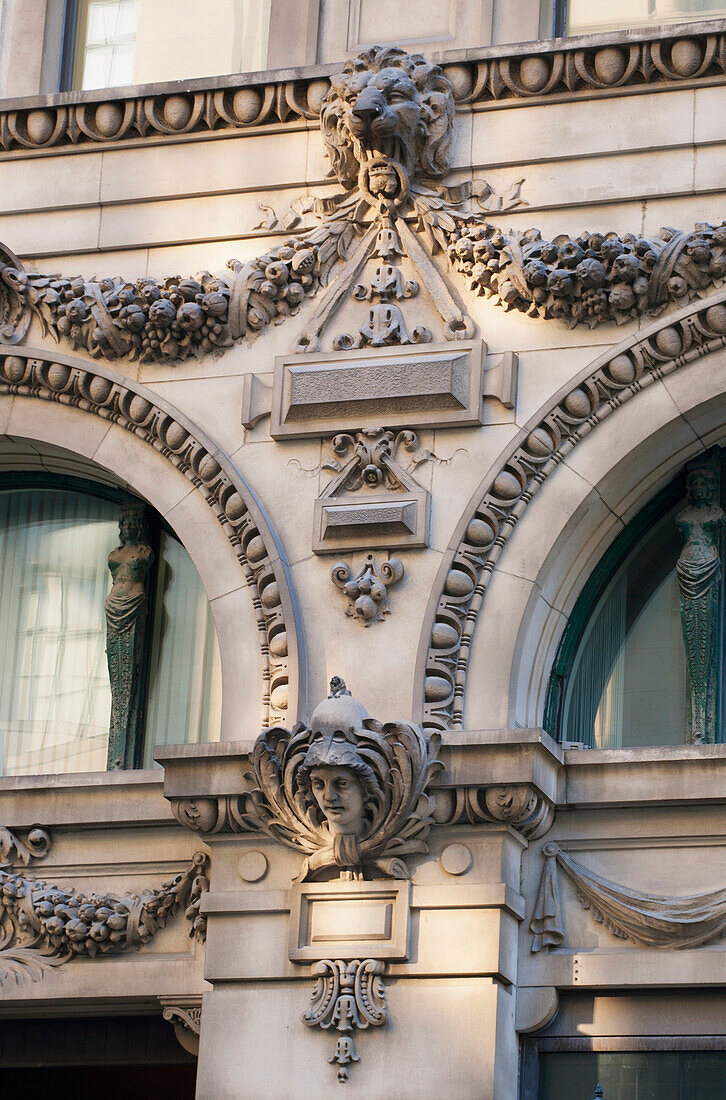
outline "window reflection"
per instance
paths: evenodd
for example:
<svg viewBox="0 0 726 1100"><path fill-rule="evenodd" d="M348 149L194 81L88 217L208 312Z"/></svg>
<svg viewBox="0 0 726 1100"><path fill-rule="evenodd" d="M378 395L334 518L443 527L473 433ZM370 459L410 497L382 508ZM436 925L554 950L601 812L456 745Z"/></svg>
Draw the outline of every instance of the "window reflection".
<svg viewBox="0 0 726 1100"><path fill-rule="evenodd" d="M271 0L170 0L81 0L77 22L73 87L89 89L183 79L258 70L266 68Z"/></svg>
<svg viewBox="0 0 726 1100"><path fill-rule="evenodd" d="M644 26L654 26L697 19L720 18L726 16L726 4L721 0L607 0L607 4L599 0L567 0L566 17L566 34L575 35Z"/></svg>
<svg viewBox="0 0 726 1100"><path fill-rule="evenodd" d="M687 672L680 613L680 597L675 567L681 545L674 519L680 506L670 510L625 559L605 589L586 626L573 663L564 700L562 738L602 749L685 743L687 726Z"/></svg>

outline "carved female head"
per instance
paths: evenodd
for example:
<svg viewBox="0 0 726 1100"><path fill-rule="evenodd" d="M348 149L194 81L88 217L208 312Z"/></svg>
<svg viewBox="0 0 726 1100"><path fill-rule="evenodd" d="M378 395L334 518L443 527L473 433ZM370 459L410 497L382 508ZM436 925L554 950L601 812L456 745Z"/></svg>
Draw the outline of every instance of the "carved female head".
<svg viewBox="0 0 726 1100"><path fill-rule="evenodd" d="M145 518L142 509L130 507L125 509L121 514L119 521L119 535L121 545L148 545L149 535Z"/></svg>
<svg viewBox="0 0 726 1100"><path fill-rule="evenodd" d="M686 493L689 501L696 507L707 507L715 502L717 494L717 481L715 471L706 467L698 467L688 472L686 480Z"/></svg>
<svg viewBox="0 0 726 1100"><path fill-rule="evenodd" d="M380 801L380 793L374 771L359 755L354 746L341 735L315 740L307 750L304 760L297 773L297 787L307 810L326 821L331 834L352 834L360 838L372 822L374 812Z"/></svg>

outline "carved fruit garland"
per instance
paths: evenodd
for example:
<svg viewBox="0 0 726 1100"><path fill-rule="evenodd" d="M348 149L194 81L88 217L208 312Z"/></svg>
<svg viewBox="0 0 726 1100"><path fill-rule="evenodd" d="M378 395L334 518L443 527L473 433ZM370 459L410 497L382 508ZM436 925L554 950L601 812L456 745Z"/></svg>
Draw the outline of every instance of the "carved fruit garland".
<svg viewBox="0 0 726 1100"><path fill-rule="evenodd" d="M0 987L6 981L39 980L47 967L61 965L76 957L94 957L99 954L115 954L144 947L183 905L192 924L190 935L203 941L206 929L205 920L199 913L201 895L209 888L205 872L209 857L200 852L194 855L192 865L159 888L136 895L87 895L47 882L0 870Z"/></svg>

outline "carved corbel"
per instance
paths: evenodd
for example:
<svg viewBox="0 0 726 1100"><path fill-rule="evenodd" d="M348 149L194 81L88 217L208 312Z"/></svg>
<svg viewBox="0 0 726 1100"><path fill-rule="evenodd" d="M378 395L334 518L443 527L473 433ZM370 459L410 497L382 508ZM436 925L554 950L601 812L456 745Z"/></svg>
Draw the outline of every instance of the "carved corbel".
<svg viewBox="0 0 726 1100"><path fill-rule="evenodd" d="M510 825L529 840L544 836L554 823L555 807L543 794L530 784L503 785L439 788L434 792L435 803L434 818L437 824L454 825L467 823L475 825L485 823Z"/></svg>
<svg viewBox="0 0 726 1100"><path fill-rule="evenodd" d="M530 1034L541 1030L553 1021L557 1014L559 1007L559 991L554 987L533 987L519 986L516 991L515 1027L519 1034Z"/></svg>
<svg viewBox="0 0 726 1100"><path fill-rule="evenodd" d="M172 1024L176 1038L182 1048L198 1058L201 1025L202 1009L202 996L187 996L183 998L164 996L158 998L163 1007L163 1019Z"/></svg>

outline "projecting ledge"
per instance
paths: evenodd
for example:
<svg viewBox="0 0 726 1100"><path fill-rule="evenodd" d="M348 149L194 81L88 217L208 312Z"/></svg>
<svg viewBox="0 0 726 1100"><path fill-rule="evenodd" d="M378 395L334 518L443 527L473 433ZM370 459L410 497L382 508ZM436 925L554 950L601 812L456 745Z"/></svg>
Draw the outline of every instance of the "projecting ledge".
<svg viewBox="0 0 726 1100"><path fill-rule="evenodd" d="M565 753L566 779L565 801L568 806L587 807L699 803L726 803L726 744L666 746L612 750L571 750Z"/></svg>
<svg viewBox="0 0 726 1100"><path fill-rule="evenodd" d="M564 803L564 769L562 749L540 729L519 729L447 733L441 751L442 769L433 775L427 789L432 801L433 818L437 825L492 824L511 826L529 839L543 835L551 826L556 805ZM164 796L170 800L175 817L182 825L202 834L247 831L242 819L244 798L256 786L250 759L252 742L246 741L203 746L177 746L158 750L156 759L165 769Z"/></svg>

